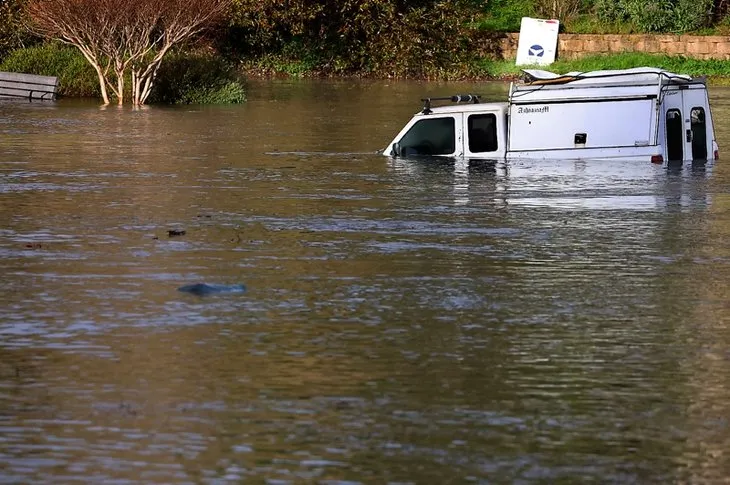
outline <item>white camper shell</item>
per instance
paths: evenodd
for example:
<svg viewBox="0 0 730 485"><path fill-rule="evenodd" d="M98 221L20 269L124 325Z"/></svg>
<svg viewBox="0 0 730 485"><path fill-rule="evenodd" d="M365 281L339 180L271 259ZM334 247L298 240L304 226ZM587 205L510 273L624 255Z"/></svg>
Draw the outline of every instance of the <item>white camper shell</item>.
<svg viewBox="0 0 730 485"><path fill-rule="evenodd" d="M507 103L481 103L477 95L466 95L423 99L424 108L412 118L384 151L384 155L395 157L418 155L496 159L635 159L655 162L717 159L718 152L705 80L652 68L637 68L617 71L600 71L560 75L540 70L524 70L525 82L511 84ZM456 104L433 107L432 102L449 101Z"/></svg>

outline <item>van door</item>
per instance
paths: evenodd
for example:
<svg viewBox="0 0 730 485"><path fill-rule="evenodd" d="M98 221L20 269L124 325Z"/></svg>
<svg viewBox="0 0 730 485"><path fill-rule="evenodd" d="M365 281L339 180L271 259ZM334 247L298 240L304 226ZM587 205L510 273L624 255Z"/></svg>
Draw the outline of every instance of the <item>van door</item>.
<svg viewBox="0 0 730 485"><path fill-rule="evenodd" d="M501 145L499 138L500 128L501 128L499 118L497 113L486 113L482 112L465 114L463 123L464 129L464 153L465 157L491 159L500 157L504 149Z"/></svg>
<svg viewBox="0 0 730 485"><path fill-rule="evenodd" d="M677 86L672 86L667 88L663 96L662 104L660 104L662 112L660 117L660 121L663 125L663 143L665 150L664 156L668 162L684 161L685 157L685 152L684 111L682 99L682 93Z"/></svg>
<svg viewBox="0 0 730 485"><path fill-rule="evenodd" d="M393 156L460 156L462 151L461 144L461 118L453 115L441 116L434 115L419 117L411 125L406 127L405 131L394 144L393 151Z"/></svg>
<svg viewBox="0 0 730 485"><path fill-rule="evenodd" d="M684 140L685 158L695 160L706 160L712 152L712 145L713 135L711 123L708 116L709 102L706 89L702 88L691 89L682 90L682 95L684 118L684 127L685 133Z"/></svg>
<svg viewBox="0 0 730 485"><path fill-rule="evenodd" d="M709 101L706 89L704 85L697 84L671 89L664 95L663 109L666 155L667 161L700 160L705 160L712 156L714 134L709 109Z"/></svg>

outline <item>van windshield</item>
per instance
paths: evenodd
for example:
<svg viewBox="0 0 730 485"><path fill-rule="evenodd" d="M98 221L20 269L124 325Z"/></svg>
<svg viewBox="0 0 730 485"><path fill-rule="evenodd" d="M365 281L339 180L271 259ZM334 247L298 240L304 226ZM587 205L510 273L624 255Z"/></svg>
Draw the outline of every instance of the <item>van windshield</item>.
<svg viewBox="0 0 730 485"><path fill-rule="evenodd" d="M402 137L399 143L400 147L401 155L452 155L455 151L455 119L452 117L443 117L441 118L431 118L420 120L412 126L410 130Z"/></svg>

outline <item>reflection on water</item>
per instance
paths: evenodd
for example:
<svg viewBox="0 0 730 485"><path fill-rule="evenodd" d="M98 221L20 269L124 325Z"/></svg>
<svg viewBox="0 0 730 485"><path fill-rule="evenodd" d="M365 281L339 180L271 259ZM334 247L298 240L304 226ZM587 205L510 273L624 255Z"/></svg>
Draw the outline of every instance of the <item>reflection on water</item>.
<svg viewBox="0 0 730 485"><path fill-rule="evenodd" d="M672 167L629 163L460 160L390 160L374 153L419 106L419 97L478 91L499 98L506 86L423 85L403 83L267 82L251 85L249 104L233 107L101 111L86 102L0 104L0 483L54 482L279 483L612 482L722 482L730 473L729 387L730 171L723 162ZM730 90L716 88L711 95L720 131L730 116ZM202 283L247 291L189 295L177 288ZM718 131L720 147L730 147L730 132Z"/></svg>

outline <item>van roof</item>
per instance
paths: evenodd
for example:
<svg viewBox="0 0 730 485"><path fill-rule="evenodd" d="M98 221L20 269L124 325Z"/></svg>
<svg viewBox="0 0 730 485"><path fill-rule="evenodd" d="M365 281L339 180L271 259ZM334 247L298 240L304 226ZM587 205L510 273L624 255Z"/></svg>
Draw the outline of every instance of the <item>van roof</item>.
<svg viewBox="0 0 730 485"><path fill-rule="evenodd" d="M487 103L463 104L454 104L430 107L427 113L421 110L420 114L443 114L472 112L489 111L498 111L506 114L508 107L508 102L489 102Z"/></svg>

